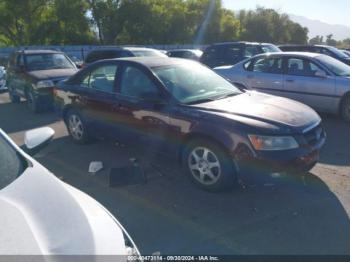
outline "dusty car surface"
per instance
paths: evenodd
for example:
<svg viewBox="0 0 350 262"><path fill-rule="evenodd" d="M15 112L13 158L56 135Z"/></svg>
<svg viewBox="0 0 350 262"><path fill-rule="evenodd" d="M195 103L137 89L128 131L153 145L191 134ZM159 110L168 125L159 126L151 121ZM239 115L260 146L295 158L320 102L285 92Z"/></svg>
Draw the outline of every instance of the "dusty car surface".
<svg viewBox="0 0 350 262"><path fill-rule="evenodd" d="M14 103L19 103L22 98L26 99L29 109L34 112L38 112L43 111L52 107L52 88L60 81L67 78L72 75L77 71L77 68L73 62L62 52L51 50L24 50L14 52L9 59L7 82L10 100Z"/></svg>
<svg viewBox="0 0 350 262"><path fill-rule="evenodd" d="M285 52L283 53L277 53L260 55L231 67L220 67L213 69L219 74L233 83L243 88L252 89L271 94L290 98L304 103L321 112L327 112L341 115L346 121L350 121L350 67L347 65L329 56L314 53L294 52Z"/></svg>
<svg viewBox="0 0 350 262"><path fill-rule="evenodd" d="M72 139L78 143L85 143L95 136L113 137L121 140L136 142L146 147L177 157L194 183L207 190L216 191L230 186L236 182L239 164L246 160L251 163L263 164L272 169L277 168L285 170L294 169L306 171L313 167L317 161L319 150L325 142L325 136L320 118L315 111L305 105L288 99L255 92L243 92L209 69L197 62L183 59L169 58L123 58L103 61L99 62L61 83L55 93L57 108L64 120Z"/></svg>
<svg viewBox="0 0 350 262"><path fill-rule="evenodd" d="M44 128L28 131L25 137L26 153L11 141L9 137L0 129L0 208L1 212L0 219L0 255L124 255L115 261L127 261L127 255L139 254L135 245L120 223L98 202L86 194L56 178L53 174L31 157L28 153L34 154L44 147L54 135L54 131L50 128Z"/></svg>

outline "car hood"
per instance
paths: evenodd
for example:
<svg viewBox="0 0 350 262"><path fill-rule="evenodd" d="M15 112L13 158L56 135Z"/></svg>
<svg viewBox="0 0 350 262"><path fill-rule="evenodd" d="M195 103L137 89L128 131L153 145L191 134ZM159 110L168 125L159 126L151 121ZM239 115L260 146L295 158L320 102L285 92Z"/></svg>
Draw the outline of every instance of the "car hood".
<svg viewBox="0 0 350 262"><path fill-rule="evenodd" d="M215 113L220 114L257 127L263 125L255 125L258 123L262 123L267 124L264 126L272 126L285 129L286 130L301 132L308 127L317 124L321 120L318 114L311 108L303 104L290 99L265 94L254 91L247 91L245 93L232 97L195 105L193 106L199 109Z"/></svg>
<svg viewBox="0 0 350 262"><path fill-rule="evenodd" d="M0 129L0 133L29 163L29 167L15 180L0 191L0 255L122 255L118 261L126 261L125 257L126 253L124 234L128 235L118 221L98 202L84 193L72 187L58 179L46 169L25 153Z"/></svg>
<svg viewBox="0 0 350 262"><path fill-rule="evenodd" d="M66 78L76 73L79 70L71 68L73 69L58 69L44 70L30 71L28 74L32 77L38 80L43 80L61 78Z"/></svg>

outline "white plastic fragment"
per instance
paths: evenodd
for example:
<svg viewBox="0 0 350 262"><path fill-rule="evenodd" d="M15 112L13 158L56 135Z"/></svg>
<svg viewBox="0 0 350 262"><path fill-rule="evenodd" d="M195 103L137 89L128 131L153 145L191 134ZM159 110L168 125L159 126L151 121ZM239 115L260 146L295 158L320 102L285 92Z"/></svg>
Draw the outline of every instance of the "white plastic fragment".
<svg viewBox="0 0 350 262"><path fill-rule="evenodd" d="M94 161L90 163L89 168L89 173L96 173L103 169L103 163L100 161Z"/></svg>

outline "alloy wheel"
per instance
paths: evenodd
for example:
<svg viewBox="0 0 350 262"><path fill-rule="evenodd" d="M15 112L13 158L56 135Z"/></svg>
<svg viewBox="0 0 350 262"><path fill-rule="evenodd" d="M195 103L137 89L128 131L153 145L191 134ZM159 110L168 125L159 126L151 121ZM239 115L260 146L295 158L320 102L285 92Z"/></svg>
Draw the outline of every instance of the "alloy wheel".
<svg viewBox="0 0 350 262"><path fill-rule="evenodd" d="M73 138L77 140L81 140L83 138L84 132L83 124L79 116L75 114L73 114L69 116L68 125L70 133L73 137Z"/></svg>
<svg viewBox="0 0 350 262"><path fill-rule="evenodd" d="M215 153L209 149L205 147L195 147L190 153L188 157L188 166L190 170L193 177L199 182L204 185L212 185L216 183L219 179L221 175L222 170L221 165Z"/></svg>

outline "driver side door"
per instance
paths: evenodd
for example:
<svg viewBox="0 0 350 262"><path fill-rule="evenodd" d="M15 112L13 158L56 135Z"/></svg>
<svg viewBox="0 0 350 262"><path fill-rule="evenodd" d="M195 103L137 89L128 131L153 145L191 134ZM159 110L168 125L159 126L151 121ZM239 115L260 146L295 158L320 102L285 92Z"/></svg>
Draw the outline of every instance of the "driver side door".
<svg viewBox="0 0 350 262"><path fill-rule="evenodd" d="M123 129L124 137L128 141L137 142L148 145L147 150L163 151L165 141L169 127L168 105L164 95L161 90L160 84L146 68L132 64L124 64L121 74L121 79L118 85L117 101L113 108L114 113L119 125Z"/></svg>

